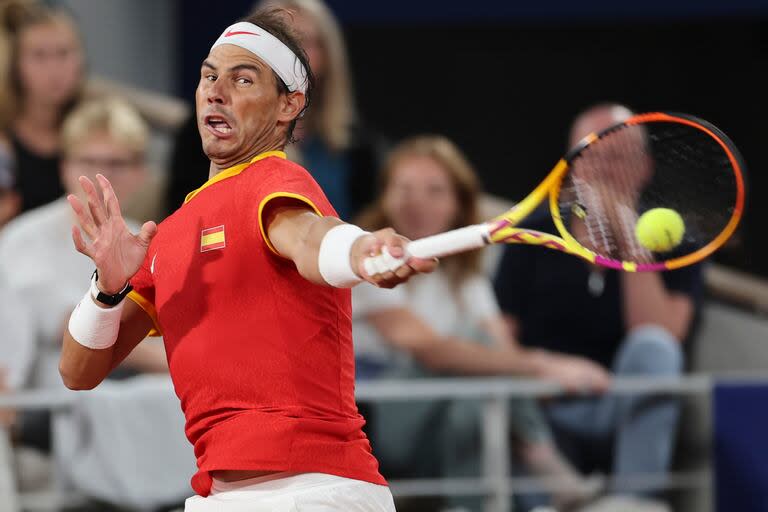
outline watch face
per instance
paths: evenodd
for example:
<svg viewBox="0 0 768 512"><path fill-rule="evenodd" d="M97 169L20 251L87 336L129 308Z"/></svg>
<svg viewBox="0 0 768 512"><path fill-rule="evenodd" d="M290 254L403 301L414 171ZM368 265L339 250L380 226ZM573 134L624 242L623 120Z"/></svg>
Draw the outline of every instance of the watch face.
<svg viewBox="0 0 768 512"><path fill-rule="evenodd" d="M133 288L129 283L117 294L111 296L100 291L96 285L98 278L98 272L94 271L92 278L92 295L95 295L95 300L109 306L114 306L120 303Z"/></svg>

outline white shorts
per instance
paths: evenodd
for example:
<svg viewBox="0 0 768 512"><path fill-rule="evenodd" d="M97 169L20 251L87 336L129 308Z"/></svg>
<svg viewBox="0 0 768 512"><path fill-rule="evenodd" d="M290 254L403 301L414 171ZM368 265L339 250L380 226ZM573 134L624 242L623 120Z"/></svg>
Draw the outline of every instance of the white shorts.
<svg viewBox="0 0 768 512"><path fill-rule="evenodd" d="M186 500L184 512L338 512L394 512L395 508L391 492L387 486L332 475L317 473L275 473L277 474L228 483L214 479L211 494L207 497L194 496Z"/></svg>

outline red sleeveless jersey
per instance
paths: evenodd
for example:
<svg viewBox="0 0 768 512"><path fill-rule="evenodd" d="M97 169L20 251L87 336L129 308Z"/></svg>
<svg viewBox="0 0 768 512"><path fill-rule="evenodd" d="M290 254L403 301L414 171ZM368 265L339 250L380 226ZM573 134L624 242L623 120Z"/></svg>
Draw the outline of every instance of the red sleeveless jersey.
<svg viewBox="0 0 768 512"><path fill-rule="evenodd" d="M333 209L312 177L301 167L286 160L283 152L268 152L247 163L225 170L188 196L183 206L159 226L140 271L130 280L135 290L129 296L151 316L164 339L172 379L186 419L186 435L194 447L199 470L192 479L193 488L201 497L210 494L212 470L264 470L326 473L385 485L362 429L364 422L354 402L354 363L351 330L351 291L313 284L301 277L292 262L277 255L267 241L260 216L269 200L287 196L304 202L320 215L336 215Z"/></svg>

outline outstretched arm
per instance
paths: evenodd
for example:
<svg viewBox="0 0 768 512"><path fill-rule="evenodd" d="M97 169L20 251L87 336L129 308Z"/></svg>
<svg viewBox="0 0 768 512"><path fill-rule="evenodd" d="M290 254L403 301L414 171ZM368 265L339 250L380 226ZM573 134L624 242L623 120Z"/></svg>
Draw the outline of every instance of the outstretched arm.
<svg viewBox="0 0 768 512"><path fill-rule="evenodd" d="M63 344L60 362L60 372L65 385L72 389L91 389L100 383L131 351L147 334L152 328L152 318L132 301L123 301L117 306L110 307L95 300L89 291L74 311L63 337ZM150 243L157 231L157 226L152 222L145 223L138 235L133 235L128 229L122 216L117 198L109 182L105 177L97 175L101 194L92 182L83 176L79 180L87 198L86 206L74 194L67 197L77 217L79 227L73 227L72 236L76 249L93 260L98 271L97 287L103 294L114 295L121 291L138 270L146 255ZM87 237L88 241L82 236L81 229Z"/></svg>
<svg viewBox="0 0 768 512"><path fill-rule="evenodd" d="M301 275L309 281L319 284L328 284L324 277L320 252L326 236L333 229L344 224L340 219L333 217L321 217L301 202L288 199L274 202L264 216L264 225L270 241L280 255L293 261ZM347 258L347 263L359 278L382 287L391 287L408 280L411 275L418 272L430 272L436 267L436 261L411 258L404 264L392 271L371 276L366 273L363 266L364 259L380 253L385 246L394 259L403 256L406 239L398 235L392 229L384 229L371 234L362 233L355 239L347 253L339 255L339 258Z"/></svg>
<svg viewBox="0 0 768 512"><path fill-rule="evenodd" d="M603 392L609 386L610 378L606 371L595 364L584 359L559 355L520 346L510 335L501 332L506 329L501 318L493 331L505 339L497 339L495 346L488 346L466 339L439 335L424 321L407 308L390 308L366 314L366 320L377 330L384 340L399 349L407 352L422 364L434 371L465 375L509 375L540 378L557 382L566 390L572 392L594 391ZM489 335L495 336L492 330Z"/></svg>

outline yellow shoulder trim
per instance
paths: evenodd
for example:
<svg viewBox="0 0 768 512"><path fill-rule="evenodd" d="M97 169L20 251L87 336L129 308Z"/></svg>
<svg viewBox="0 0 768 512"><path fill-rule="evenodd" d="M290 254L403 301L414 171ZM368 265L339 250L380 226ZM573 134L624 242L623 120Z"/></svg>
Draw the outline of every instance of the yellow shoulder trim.
<svg viewBox="0 0 768 512"><path fill-rule="evenodd" d="M279 198L289 198L296 199L306 204L319 216L323 216L318 207L308 198L300 194L284 192L275 192L265 197L260 203L258 211L258 218L260 231L263 239L270 250L277 256L283 257L274 247L267 235L264 224L264 220L262 215L265 207L271 200Z"/></svg>
<svg viewBox="0 0 768 512"><path fill-rule="evenodd" d="M149 315L153 322L154 328L150 330L147 336L162 336L162 333L159 324L155 307L150 301L134 290L132 290L126 297L130 299Z"/></svg>
<svg viewBox="0 0 768 512"><path fill-rule="evenodd" d="M276 157L286 159L287 157L285 151L269 151L267 152L261 153L255 157L249 162L233 166L220 172L210 179L197 189L189 193L184 200L184 205L192 199L204 189L216 183L239 174L248 167L258 161L270 157Z"/></svg>

